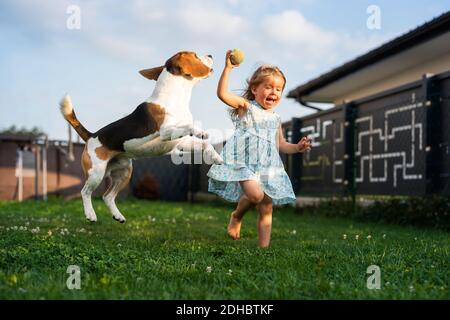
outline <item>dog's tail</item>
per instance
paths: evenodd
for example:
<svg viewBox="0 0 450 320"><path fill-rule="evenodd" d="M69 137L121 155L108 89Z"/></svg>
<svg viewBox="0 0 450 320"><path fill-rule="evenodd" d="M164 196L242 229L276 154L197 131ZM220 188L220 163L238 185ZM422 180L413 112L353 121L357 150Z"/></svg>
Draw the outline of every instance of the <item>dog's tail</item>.
<svg viewBox="0 0 450 320"><path fill-rule="evenodd" d="M74 111L70 96L69 95L65 95L60 102L60 110L63 116L70 124L84 141L87 141L92 135L92 133L87 130L79 121L76 116Z"/></svg>

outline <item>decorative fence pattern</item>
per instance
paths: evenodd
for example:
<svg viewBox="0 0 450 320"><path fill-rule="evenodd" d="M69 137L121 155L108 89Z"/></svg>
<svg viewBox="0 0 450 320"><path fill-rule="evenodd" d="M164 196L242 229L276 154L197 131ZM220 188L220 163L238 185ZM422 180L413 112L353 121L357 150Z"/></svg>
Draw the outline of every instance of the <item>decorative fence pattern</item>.
<svg viewBox="0 0 450 320"><path fill-rule="evenodd" d="M419 81L366 98L344 104L331 109L302 118L293 118L288 129L293 142L299 140L302 136L309 135L313 141L313 148L309 154L293 156L293 164L291 170L291 176L297 192L313 194L341 194L418 195L437 193L449 195L450 163L449 151L450 131L449 125L450 115L450 72L434 76L426 77Z"/></svg>

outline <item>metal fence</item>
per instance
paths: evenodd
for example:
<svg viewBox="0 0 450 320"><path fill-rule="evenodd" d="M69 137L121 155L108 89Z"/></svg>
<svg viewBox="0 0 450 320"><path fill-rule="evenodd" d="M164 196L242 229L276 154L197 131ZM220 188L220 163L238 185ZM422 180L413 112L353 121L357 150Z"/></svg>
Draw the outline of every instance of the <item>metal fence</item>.
<svg viewBox="0 0 450 320"><path fill-rule="evenodd" d="M287 131L291 131L292 142L297 141L303 136L308 135L313 139L313 147L310 153L293 156L290 174L297 194L320 194L421 195L432 193L450 195L450 154L449 150L450 132L450 106L449 102L450 84L450 72L432 76L424 76L422 80L389 90L376 95L337 106L332 109L301 118L293 118Z"/></svg>

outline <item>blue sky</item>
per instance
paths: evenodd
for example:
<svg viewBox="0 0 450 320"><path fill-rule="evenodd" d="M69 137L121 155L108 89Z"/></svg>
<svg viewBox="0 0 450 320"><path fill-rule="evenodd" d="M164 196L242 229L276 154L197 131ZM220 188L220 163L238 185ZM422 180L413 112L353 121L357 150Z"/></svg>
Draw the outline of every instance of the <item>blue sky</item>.
<svg viewBox="0 0 450 320"><path fill-rule="evenodd" d="M218 100L215 93L227 48L240 48L246 53L246 61L232 72L229 88L237 93L244 88L246 80L259 63L277 64L287 76L286 94L291 89L428 21L450 9L450 2L441 0L415 1L375 1L353 0L344 1L318 0L263 1L249 0L207 1L203 0L177 1L149 1L135 0L129 1L1 0L0 5L0 37L2 45L0 51L0 129L13 125L29 127L38 126L55 139L67 139L67 125L59 113L58 102L66 92L71 95L79 120L92 132L107 124L133 111L136 106L150 96L155 84L139 75L137 70L162 65L167 58L180 50L191 50L203 54L213 54L215 61L215 73L194 88L191 104L191 109L195 120L203 129L215 131L213 142L229 135L233 128L226 111L227 107ZM312 112L285 97L275 111L285 120ZM69 16L66 11L69 5L77 5L81 11L81 29L67 30L66 23ZM377 5L381 11L381 29L369 30L366 25L369 14L365 11L369 5Z"/></svg>

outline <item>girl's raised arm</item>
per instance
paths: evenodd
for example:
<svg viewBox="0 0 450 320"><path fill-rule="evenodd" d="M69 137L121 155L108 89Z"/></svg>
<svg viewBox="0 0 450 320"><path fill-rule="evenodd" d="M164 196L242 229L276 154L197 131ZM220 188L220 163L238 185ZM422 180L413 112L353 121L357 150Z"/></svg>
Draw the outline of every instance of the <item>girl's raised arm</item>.
<svg viewBox="0 0 450 320"><path fill-rule="evenodd" d="M228 91L228 84L229 74L232 69L237 66L231 63L230 58L231 50L228 50L226 56L225 66L220 78L217 89L217 95L219 99L229 106L233 108L240 108L247 109L249 104L247 100Z"/></svg>

